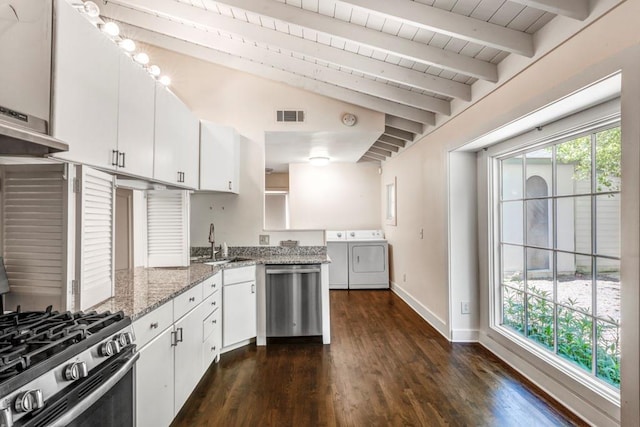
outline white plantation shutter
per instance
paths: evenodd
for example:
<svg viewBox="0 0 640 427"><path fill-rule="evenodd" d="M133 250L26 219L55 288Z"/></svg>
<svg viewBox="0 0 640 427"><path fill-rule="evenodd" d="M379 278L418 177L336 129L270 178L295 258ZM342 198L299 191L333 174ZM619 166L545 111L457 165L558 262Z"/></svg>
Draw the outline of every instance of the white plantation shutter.
<svg viewBox="0 0 640 427"><path fill-rule="evenodd" d="M4 167L2 185L2 221L3 255L10 286L10 293L6 297L6 309L15 310L19 303L24 310L42 309L48 305L53 305L55 309L64 309L66 305L66 274L65 269L67 241L66 236L66 207L68 184L64 177L64 167L60 165L22 165Z"/></svg>
<svg viewBox="0 0 640 427"><path fill-rule="evenodd" d="M149 267L172 267L189 265L189 192L178 190L155 190L147 192L147 208L148 260Z"/></svg>
<svg viewBox="0 0 640 427"><path fill-rule="evenodd" d="M114 266L113 262L114 244L114 203L115 197L114 176L94 170L85 166L78 166L77 176L79 180L78 216L78 272L77 277L80 283L79 309L84 310L114 295L113 290Z"/></svg>

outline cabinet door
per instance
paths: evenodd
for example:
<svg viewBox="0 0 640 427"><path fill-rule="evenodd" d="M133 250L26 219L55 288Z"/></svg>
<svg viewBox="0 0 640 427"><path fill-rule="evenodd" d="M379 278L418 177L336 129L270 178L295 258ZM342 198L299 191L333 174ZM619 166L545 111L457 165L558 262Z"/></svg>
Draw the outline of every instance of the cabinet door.
<svg viewBox="0 0 640 427"><path fill-rule="evenodd" d="M53 136L69 144L69 151L55 155L58 157L104 168L112 168L112 151L117 147L119 77L120 51L117 45L109 40L103 33L95 28L88 20L65 1L56 2L53 90L52 131Z"/></svg>
<svg viewBox="0 0 640 427"><path fill-rule="evenodd" d="M120 55L119 105L118 116L118 169L123 172L146 178L153 178L153 157L155 105L155 82L143 68L126 55Z"/></svg>
<svg viewBox="0 0 640 427"><path fill-rule="evenodd" d="M255 281L234 284L223 286L223 347L227 347L236 343L256 337L256 304Z"/></svg>
<svg viewBox="0 0 640 427"><path fill-rule="evenodd" d="M136 364L136 427L154 427L170 425L175 415L174 406L174 351L172 345L172 336L173 328L169 328L140 350L140 357Z"/></svg>
<svg viewBox="0 0 640 427"><path fill-rule="evenodd" d="M194 309L187 314L175 323L175 329L177 345L175 347L175 414L177 414L197 384L204 373L204 369L202 361L203 335L202 314L199 309Z"/></svg>
<svg viewBox="0 0 640 427"><path fill-rule="evenodd" d="M239 193L239 137L235 129L227 126L222 126L206 121L201 121L200 160L200 189L204 190L237 193Z"/></svg>
<svg viewBox="0 0 640 427"><path fill-rule="evenodd" d="M154 157L154 178L163 181L180 185L195 189L198 185L198 168L199 122L183 102L166 88L156 83L155 134Z"/></svg>

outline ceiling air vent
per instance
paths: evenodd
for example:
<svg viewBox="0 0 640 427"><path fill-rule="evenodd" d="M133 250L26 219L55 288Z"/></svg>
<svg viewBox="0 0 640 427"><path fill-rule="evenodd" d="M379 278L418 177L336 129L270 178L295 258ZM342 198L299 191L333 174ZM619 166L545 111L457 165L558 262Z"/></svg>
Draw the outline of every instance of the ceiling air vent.
<svg viewBox="0 0 640 427"><path fill-rule="evenodd" d="M294 110L277 110L277 122L304 122L304 111Z"/></svg>

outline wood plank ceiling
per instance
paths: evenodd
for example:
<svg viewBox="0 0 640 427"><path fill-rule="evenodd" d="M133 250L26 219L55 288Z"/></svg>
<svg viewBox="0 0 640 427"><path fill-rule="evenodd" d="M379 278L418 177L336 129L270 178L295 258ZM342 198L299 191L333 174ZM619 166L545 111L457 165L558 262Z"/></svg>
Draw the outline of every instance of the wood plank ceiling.
<svg viewBox="0 0 640 427"><path fill-rule="evenodd" d="M533 35L559 14L578 21L588 19L590 0L239 0L107 0L101 7L103 17L135 28L135 36L158 46L188 54L190 45L225 53L218 63L384 113L386 118L385 131L360 160L383 161L399 152L416 138L429 132L439 123L438 116L450 116L453 99L473 103L472 87L477 81L498 82L500 77L498 64L511 54L531 58L537 52Z"/></svg>

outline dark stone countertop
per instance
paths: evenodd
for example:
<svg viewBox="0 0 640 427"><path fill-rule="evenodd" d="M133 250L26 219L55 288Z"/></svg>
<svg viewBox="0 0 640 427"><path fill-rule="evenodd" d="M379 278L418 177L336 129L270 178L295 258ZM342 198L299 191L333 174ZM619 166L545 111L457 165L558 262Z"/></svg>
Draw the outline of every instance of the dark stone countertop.
<svg viewBox="0 0 640 427"><path fill-rule="evenodd" d="M122 311L134 320L146 314L215 274L223 269L236 268L260 264L316 264L329 263L330 259L325 253L315 255L266 255L253 257L249 259L213 266L202 263L207 259L201 259L194 261L187 267L163 268L146 268L140 267L128 270L116 271L115 276L115 295L107 300L91 308L91 310L116 312Z"/></svg>

